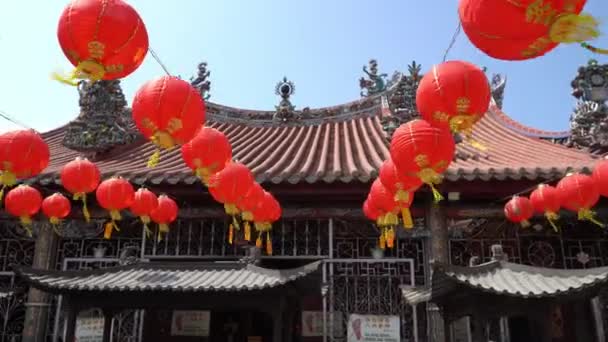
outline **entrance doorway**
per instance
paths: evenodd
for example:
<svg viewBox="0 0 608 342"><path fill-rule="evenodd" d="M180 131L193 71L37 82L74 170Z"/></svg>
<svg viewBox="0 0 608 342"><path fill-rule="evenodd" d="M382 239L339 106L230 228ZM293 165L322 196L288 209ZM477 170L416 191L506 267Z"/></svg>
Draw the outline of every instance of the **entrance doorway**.
<svg viewBox="0 0 608 342"><path fill-rule="evenodd" d="M509 334L511 342L527 342L533 340L531 322L524 316L515 316L509 318Z"/></svg>

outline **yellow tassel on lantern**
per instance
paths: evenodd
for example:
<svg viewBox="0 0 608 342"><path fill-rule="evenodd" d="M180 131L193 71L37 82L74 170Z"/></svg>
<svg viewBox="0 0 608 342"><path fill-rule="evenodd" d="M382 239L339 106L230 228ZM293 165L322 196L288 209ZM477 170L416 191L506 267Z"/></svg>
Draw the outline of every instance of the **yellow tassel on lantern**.
<svg viewBox="0 0 608 342"><path fill-rule="evenodd" d="M558 225L557 227L556 222L559 218L559 216L557 213L553 212L545 212L545 216L555 232L558 232L559 230Z"/></svg>
<svg viewBox="0 0 608 342"><path fill-rule="evenodd" d="M267 255L272 255L273 251L272 240L268 231L266 234L266 251Z"/></svg>
<svg viewBox="0 0 608 342"><path fill-rule="evenodd" d="M592 52L599 54L608 55L608 49L604 49L593 46L587 43L584 42L580 45L584 48Z"/></svg>
<svg viewBox="0 0 608 342"><path fill-rule="evenodd" d="M410 208L409 208L406 207L401 209L401 214L404 228L408 229L412 229L414 226L413 220L411 214Z"/></svg>
<svg viewBox="0 0 608 342"><path fill-rule="evenodd" d="M258 233L258 236L256 240L256 246L257 248L261 248L262 246L262 242L261 233Z"/></svg>
<svg viewBox="0 0 608 342"><path fill-rule="evenodd" d="M147 238L150 238L152 234L152 232L149 228L148 225L151 221L150 217L148 216L141 216L140 219L142 222L145 233Z"/></svg>
<svg viewBox="0 0 608 342"><path fill-rule="evenodd" d="M549 32L549 37L553 42L560 43L578 43L594 39L599 37L599 22L589 14L577 14L571 13L558 16L556 20L551 25Z"/></svg>
<svg viewBox="0 0 608 342"><path fill-rule="evenodd" d="M162 149L169 150L175 147L175 143L172 136L168 132L157 130L154 134L150 139L157 147L155 151L149 159L147 166L148 168L152 168L157 166L160 160L160 150Z"/></svg>
<svg viewBox="0 0 608 342"><path fill-rule="evenodd" d="M386 249L386 242L384 229L379 236L378 247L383 250Z"/></svg>
<svg viewBox="0 0 608 342"><path fill-rule="evenodd" d="M397 215L391 212L387 213L386 213L384 217L384 225L390 226L394 226L398 225L399 221L399 219Z"/></svg>
<svg viewBox="0 0 608 342"><path fill-rule="evenodd" d="M107 222L104 227L104 239L110 239L112 235L114 227L113 222Z"/></svg>
<svg viewBox="0 0 608 342"><path fill-rule="evenodd" d="M386 238L386 247L390 249L394 247L395 236L395 232L393 227L391 227L387 229L385 235L386 235L385 240Z"/></svg>
<svg viewBox="0 0 608 342"><path fill-rule="evenodd" d="M251 239L251 229L250 225L248 221L245 221L244 228L244 237L245 241L250 241Z"/></svg>
<svg viewBox="0 0 608 342"><path fill-rule="evenodd" d="M418 178L430 187L432 191L435 203L437 203L444 199L440 192L435 188L435 184L441 183L442 177L434 169L430 168L425 168L417 173Z"/></svg>
<svg viewBox="0 0 608 342"><path fill-rule="evenodd" d="M529 221L528 220L524 220L520 222L521 227L526 228L527 228L531 225Z"/></svg>
<svg viewBox="0 0 608 342"><path fill-rule="evenodd" d="M82 201L82 205L83 217L84 217L86 222L90 222L90 213L88 209L87 202L86 194L84 193L77 193L73 195L73 200L77 201L78 200Z"/></svg>
<svg viewBox="0 0 608 342"><path fill-rule="evenodd" d="M595 212L587 208L578 211L578 218L579 220L583 220L591 222L602 228L606 226L601 222L595 218Z"/></svg>
<svg viewBox="0 0 608 342"><path fill-rule="evenodd" d="M2 184L2 186L0 189L0 201L2 201L4 194L5 190L9 187L11 187L15 185L17 181L16 175L14 173L4 170L6 171L1 172L0 175L0 184Z"/></svg>
<svg viewBox="0 0 608 342"><path fill-rule="evenodd" d="M76 68L67 75L64 76L57 72L55 72L51 75L52 79L71 86L77 86L80 80L84 80L88 79L92 82L102 80L105 75L105 70L104 66L97 62L92 60L87 60L79 63Z"/></svg>
<svg viewBox="0 0 608 342"><path fill-rule="evenodd" d="M229 227L228 240L229 244L233 244L234 230L234 228L232 224L230 224Z"/></svg>
<svg viewBox="0 0 608 342"><path fill-rule="evenodd" d="M158 230L159 237L158 241L162 241L164 235L165 235L169 232L169 228L168 224L164 223L160 223L162 224L159 224L159 232Z"/></svg>
<svg viewBox="0 0 608 342"><path fill-rule="evenodd" d="M112 230L121 231L116 223L116 221L121 221L121 216L120 211L116 210L110 210L110 214L111 220L110 222L106 224L104 231L104 238L106 239L110 239L112 234Z"/></svg>
<svg viewBox="0 0 608 342"><path fill-rule="evenodd" d="M23 228L26 232L29 238L33 236L31 228L32 222L31 218L28 216L20 216L20 221Z"/></svg>
<svg viewBox="0 0 608 342"><path fill-rule="evenodd" d="M239 214L239 211L236 205L237 204L227 203L224 205L225 212L227 215L234 216Z"/></svg>
<svg viewBox="0 0 608 342"><path fill-rule="evenodd" d="M410 196L409 192L399 189L394 196L395 202L405 202L405 203L409 202Z"/></svg>

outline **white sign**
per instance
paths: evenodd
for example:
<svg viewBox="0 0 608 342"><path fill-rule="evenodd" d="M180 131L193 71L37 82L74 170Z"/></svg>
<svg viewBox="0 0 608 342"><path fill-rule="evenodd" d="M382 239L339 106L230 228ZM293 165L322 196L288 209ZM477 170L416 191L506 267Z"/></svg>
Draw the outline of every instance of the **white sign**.
<svg viewBox="0 0 608 342"><path fill-rule="evenodd" d="M347 342L400 342L400 320L399 316L360 315L356 314L350 314L347 329Z"/></svg>
<svg viewBox="0 0 608 342"><path fill-rule="evenodd" d="M210 316L210 311L173 311L171 330L171 336L201 336L205 337L209 336Z"/></svg>
<svg viewBox="0 0 608 342"><path fill-rule="evenodd" d="M75 336L77 342L103 342L104 318L102 317L86 318L82 318L77 318L76 325L76 329Z"/></svg>
<svg viewBox="0 0 608 342"><path fill-rule="evenodd" d="M304 337L323 337L323 311L302 311L302 331L301 335ZM333 313L334 331L338 332L342 331L342 323L343 321L341 313ZM328 311L327 316L328 323L332 314L331 315ZM327 326L328 332L331 332L331 327L329 325ZM334 337L342 337L335 334L334 333Z"/></svg>

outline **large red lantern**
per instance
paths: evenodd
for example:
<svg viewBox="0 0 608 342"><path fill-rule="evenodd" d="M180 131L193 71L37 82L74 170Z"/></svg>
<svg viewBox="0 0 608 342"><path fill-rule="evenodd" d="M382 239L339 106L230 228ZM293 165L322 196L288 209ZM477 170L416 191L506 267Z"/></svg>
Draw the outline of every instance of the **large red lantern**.
<svg viewBox="0 0 608 342"><path fill-rule="evenodd" d="M100 183L96 191L96 198L99 205L110 212L111 221L105 225L104 236L105 239L110 239L114 229L118 231L120 230L115 222L121 220L120 210L128 209L133 203L134 199L134 190L131 184L123 178L117 177L113 177Z"/></svg>
<svg viewBox="0 0 608 342"><path fill-rule="evenodd" d="M139 188L135 193L133 202L130 207L130 210L132 214L139 217L142 222L147 236L150 236L151 233L148 227L150 220L151 213L157 208L158 204L158 199L156 195L151 191L145 188Z"/></svg>
<svg viewBox="0 0 608 342"><path fill-rule="evenodd" d="M597 29L598 23L595 19L588 15L580 14L587 0L529 0L507 1L467 0L460 0L459 9L460 20L464 31L475 46L491 57L506 60L524 60L544 55L561 43L583 42L598 37L599 33Z"/></svg>
<svg viewBox="0 0 608 342"><path fill-rule="evenodd" d="M244 241L250 241L251 237L251 229L250 222L254 221L253 212L261 204L264 199L265 193L264 189L256 182L254 182L247 192L237 203L237 208L241 213L241 217L244 222Z"/></svg>
<svg viewBox="0 0 608 342"><path fill-rule="evenodd" d="M455 144L452 136L449 130L445 130L431 126L426 120L413 120L400 126L393 135L390 146L390 150L391 158L399 173L419 178L422 182L430 186L433 192L435 200L438 201L442 199L441 195L434 186L442 181L442 173L446 171L453 159L455 151Z"/></svg>
<svg viewBox="0 0 608 342"><path fill-rule="evenodd" d="M7 193L5 201L5 210L10 214L19 218L22 225L27 232L29 236L32 236L31 227L32 222L31 217L37 214L41 208L42 200L42 196L38 190L28 185L19 185Z"/></svg>
<svg viewBox="0 0 608 342"><path fill-rule="evenodd" d="M18 130L4 133L0 135L0 201L5 189L15 185L18 179L30 178L39 174L48 166L50 157L49 147L39 134L32 130Z"/></svg>
<svg viewBox="0 0 608 342"><path fill-rule="evenodd" d="M214 174L222 170L232 157L232 148L226 136L220 131L214 128L206 127L202 127L194 137L194 138L182 146L181 151L183 159L187 166L195 172L197 176L202 180L204 184L208 184L209 177Z"/></svg>
<svg viewBox="0 0 608 342"><path fill-rule="evenodd" d="M47 197L43 200L41 206L43 214L48 217L50 222L57 233L57 226L64 218L68 216L71 210L71 206L70 202L62 193L56 193L52 195Z"/></svg>
<svg viewBox="0 0 608 342"><path fill-rule="evenodd" d="M73 200L82 200L83 214L86 221L90 222L90 214L87 205L87 194L95 191L101 180L100 172L97 166L88 160L77 157L76 159L65 164L60 173L60 177L63 187L73 195Z"/></svg>
<svg viewBox="0 0 608 342"><path fill-rule="evenodd" d="M217 202L224 204L225 211L229 216L236 216L239 212L237 204L247 193L254 182L254 177L250 170L243 164L236 162L232 162L227 164L223 170L217 173L210 178L208 188L211 195Z"/></svg>
<svg viewBox="0 0 608 342"><path fill-rule="evenodd" d="M162 234L165 234L169 232L169 224L175 221L178 215L179 210L176 202L167 196L168 195L162 195L158 196L158 205L155 210L151 214L151 219L159 225L158 238L159 242L162 238Z"/></svg>
<svg viewBox="0 0 608 342"><path fill-rule="evenodd" d="M473 125L481 119L487 111L491 100L491 90L485 73L478 67L470 63L462 61L449 61L434 66L421 80L417 89L416 98L416 103L418 110L423 118L432 125L444 129L449 129L454 132L463 133L466 137L471 135Z"/></svg>
<svg viewBox="0 0 608 342"><path fill-rule="evenodd" d="M555 222L560 218L558 214L561 207L561 199L558 191L555 187L545 184L540 184L530 195L530 201L536 212L544 214L547 219L556 232L559 231Z"/></svg>
<svg viewBox="0 0 608 342"><path fill-rule="evenodd" d="M192 139L205 121L205 104L199 92L189 83L173 76L164 76L145 83L137 92L132 104L132 114L135 124L145 137L149 138L158 148L149 160L148 167L154 167L158 163L160 156L160 149L171 149L178 145L182 145Z"/></svg>
<svg viewBox="0 0 608 342"><path fill-rule="evenodd" d="M507 202L504 208L504 212L507 219L512 222L521 224L523 228L524 227L528 227L530 224L528 220L532 217L534 213L534 209L529 199L525 197L517 196L513 196L511 200Z"/></svg>
<svg viewBox="0 0 608 342"><path fill-rule="evenodd" d="M58 40L65 55L76 68L68 77L56 76L57 80L76 86L78 79L89 79L93 81L118 79L129 75L141 65L148 51L148 37L146 28L138 13L128 4L120 0L72 0L63 12L60 18L57 32Z"/></svg>
<svg viewBox="0 0 608 342"><path fill-rule="evenodd" d="M592 173L592 177L601 196L608 197L608 159L604 159L596 163Z"/></svg>
<svg viewBox="0 0 608 342"><path fill-rule="evenodd" d="M603 224L595 218L595 214L591 208L594 207L599 200L600 195L596 184L590 176L578 173L569 174L560 180L557 185L557 189L559 193L562 207L566 209L577 213L579 220L586 220L603 227Z"/></svg>

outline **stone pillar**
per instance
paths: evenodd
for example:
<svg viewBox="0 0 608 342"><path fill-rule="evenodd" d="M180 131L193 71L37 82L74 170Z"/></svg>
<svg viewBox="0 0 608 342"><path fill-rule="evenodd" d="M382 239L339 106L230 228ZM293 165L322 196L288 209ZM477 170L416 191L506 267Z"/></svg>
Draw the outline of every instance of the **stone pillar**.
<svg viewBox="0 0 608 342"><path fill-rule="evenodd" d="M28 300L26 304L26 309L22 342L41 342L45 341L46 326L48 319L48 312L50 308L50 295L34 288L30 288L28 294ZM45 223L39 223L35 245L34 257L32 267L40 269L53 269L55 258L55 254L58 238L49 224Z"/></svg>
<svg viewBox="0 0 608 342"><path fill-rule="evenodd" d="M445 213L444 208L441 203L434 203L431 197L427 201L426 213L427 225L430 232L430 248L426 248L429 254L429 260L445 264L449 262L447 219ZM428 303L427 308L427 312L428 334L430 342L444 342L448 341L448 332L446 329L444 318L439 307L433 303Z"/></svg>

